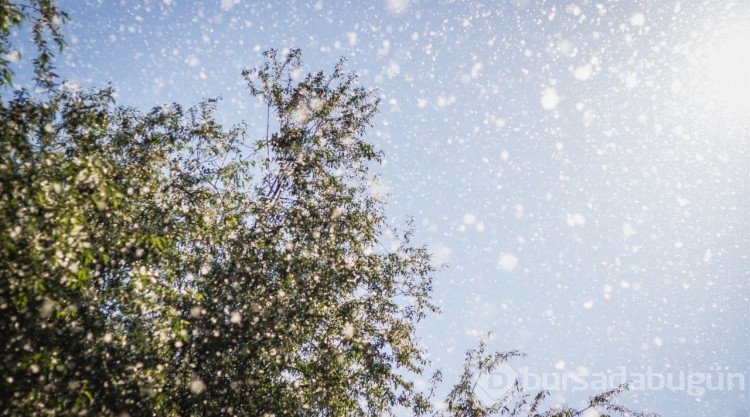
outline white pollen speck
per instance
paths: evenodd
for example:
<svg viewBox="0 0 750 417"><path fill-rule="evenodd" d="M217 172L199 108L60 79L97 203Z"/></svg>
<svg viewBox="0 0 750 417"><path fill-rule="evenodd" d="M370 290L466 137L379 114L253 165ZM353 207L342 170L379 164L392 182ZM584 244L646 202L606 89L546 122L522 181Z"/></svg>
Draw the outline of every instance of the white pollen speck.
<svg viewBox="0 0 750 417"><path fill-rule="evenodd" d="M354 334L354 328L352 324L350 323L346 323L343 328L342 333L345 338L352 338Z"/></svg>
<svg viewBox="0 0 750 417"><path fill-rule="evenodd" d="M437 264L448 262L451 258L452 252L453 252L451 248L439 242L433 249L432 255L434 260Z"/></svg>
<svg viewBox="0 0 750 417"><path fill-rule="evenodd" d="M386 74L388 78L392 78L399 74L400 72L400 68L399 64L395 61L391 60L388 65L387 69L386 70Z"/></svg>
<svg viewBox="0 0 750 417"><path fill-rule="evenodd" d="M623 236L626 240L627 239L636 234L635 230L632 225L628 222L624 222L622 226L622 230Z"/></svg>
<svg viewBox="0 0 750 417"><path fill-rule="evenodd" d="M508 253L501 253L499 257L497 265L498 269L509 272L513 270L517 265L519 260L514 254Z"/></svg>
<svg viewBox="0 0 750 417"><path fill-rule="evenodd" d="M351 46L355 46L357 43L357 33L355 32L347 32L347 36L349 45Z"/></svg>
<svg viewBox="0 0 750 417"><path fill-rule="evenodd" d="M548 87L542 93L542 97L540 101L542 106L546 110L551 110L555 109L561 100L560 96L559 96L554 88Z"/></svg>
<svg viewBox="0 0 750 417"><path fill-rule="evenodd" d="M230 316L230 323L236 324L241 322L241 314L238 312L232 312Z"/></svg>
<svg viewBox="0 0 750 417"><path fill-rule="evenodd" d="M645 17L643 13L635 13L637 14L632 15L630 19L630 24L633 26L640 27L638 26L643 26L645 22Z"/></svg>
<svg viewBox="0 0 750 417"><path fill-rule="evenodd" d="M386 0L386 8L389 12L394 14L399 15L405 12L409 6L410 0Z"/></svg>
<svg viewBox="0 0 750 417"><path fill-rule="evenodd" d="M190 391L194 394L199 394L203 392L205 390L206 386L204 382L200 379L198 378L194 378L190 383L189 387Z"/></svg>
<svg viewBox="0 0 750 417"><path fill-rule="evenodd" d="M229 10L235 6L235 5L239 4L239 0L221 0L221 8L225 10Z"/></svg>
<svg viewBox="0 0 750 417"><path fill-rule="evenodd" d="M186 64L191 67L195 67L199 65L200 64L200 60L194 55L190 55L192 56L187 57L185 61Z"/></svg>
<svg viewBox="0 0 750 417"><path fill-rule="evenodd" d="M588 64L586 65L575 68L573 74L575 78L581 81L583 81L587 80L591 77L592 73L592 69L591 65Z"/></svg>
<svg viewBox="0 0 750 417"><path fill-rule="evenodd" d="M584 411L582 415L581 413L581 417L599 417L602 415L596 409L590 408L585 410Z"/></svg>
<svg viewBox="0 0 750 417"><path fill-rule="evenodd" d="M15 63L21 60L21 53L17 50L12 50L2 56L2 58L11 63Z"/></svg>
<svg viewBox="0 0 750 417"><path fill-rule="evenodd" d="M480 72L483 66L484 65L480 62L474 63L471 70L471 78L475 79L478 78Z"/></svg>
<svg viewBox="0 0 750 417"><path fill-rule="evenodd" d="M566 216L567 217L566 221L568 225L572 227L581 226L585 225L586 221L585 217L582 214L578 213L570 214L572 213L567 213Z"/></svg>

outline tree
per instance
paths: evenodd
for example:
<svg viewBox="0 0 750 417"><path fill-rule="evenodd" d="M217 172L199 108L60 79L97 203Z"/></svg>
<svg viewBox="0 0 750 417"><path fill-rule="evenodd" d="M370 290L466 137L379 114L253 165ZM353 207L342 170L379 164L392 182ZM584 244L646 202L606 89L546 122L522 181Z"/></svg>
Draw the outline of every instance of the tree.
<svg viewBox="0 0 750 417"><path fill-rule="evenodd" d="M38 55L33 61L37 92L13 88L12 60L0 59L0 135L0 333L5 338L0 347L0 409L3 415L183 415L382 415L404 408L417 415L534 415L544 397L519 396L495 405L481 405L473 394L472 379L516 354L486 354L484 344L467 356L467 370L449 396L447 410L435 409L431 394L418 391L410 377L424 373L425 353L418 345L414 327L427 314L438 312L430 299L433 269L427 249L410 244L411 232L390 229L384 220L382 198L369 192L370 168L381 155L364 137L377 111L377 99L338 63L330 75L320 72L297 79L302 66L300 50L266 52L264 65L243 73L251 92L269 107L269 133L258 141L247 141L242 126L226 129L215 122L215 99L187 109L177 104L156 108L145 114L113 103L110 89L77 91L56 83L48 39L63 47L58 25L67 18L51 1L36 0L22 5L0 0L0 57L12 54L9 31L29 20ZM609 404L614 392L603 394L594 406ZM540 415L575 415L572 409L563 409Z"/></svg>

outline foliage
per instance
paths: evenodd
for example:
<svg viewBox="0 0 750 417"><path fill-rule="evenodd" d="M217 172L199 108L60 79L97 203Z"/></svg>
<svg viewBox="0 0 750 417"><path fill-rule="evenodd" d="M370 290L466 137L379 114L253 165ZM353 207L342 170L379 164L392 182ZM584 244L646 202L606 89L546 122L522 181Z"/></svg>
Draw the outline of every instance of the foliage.
<svg viewBox="0 0 750 417"><path fill-rule="evenodd" d="M618 396L627 390L627 383L590 397L586 405L580 409L572 408L566 405L543 410L549 391L541 391L534 394L525 393L520 381L516 379L501 398L490 404L484 404L477 394L477 383L483 375L492 375L496 369L510 360L524 355L517 351L487 353L487 343L492 334L488 334L481 339L478 347L467 352L463 372L445 400L445 407L433 415L445 417L454 416L469 417L503 416L514 417L577 417L587 415L593 415L601 417L611 417L607 414L600 414L604 411L624 416L637 417L658 417L658 414L631 410L616 401ZM439 372L433 379L433 386L442 382Z"/></svg>
<svg viewBox="0 0 750 417"><path fill-rule="evenodd" d="M0 0L0 95L0 334L4 335L0 350L0 414L11 416L74 415L188 416L211 415L383 415L404 408L417 415L577 415L568 409L535 414L543 398L514 397L485 407L474 397L472 380L518 353L486 354L484 344L467 356L467 368L441 410L433 405L439 374L429 395L417 390L409 376L422 374L427 360L415 337L415 324L437 310L430 300L433 269L427 249L410 244L410 233L388 228L383 213L383 201L367 189L375 177L368 171L381 154L363 138L377 111L377 99L338 63L331 74L315 73L300 78L302 64L299 50L266 53L263 66L243 72L250 91L272 110L274 131L258 141L247 141L242 126L226 129L215 122L215 99L187 109L177 104L156 108L145 114L114 104L110 90L74 91L55 84L48 41L64 46L58 27L67 17L49 1L36 0L24 6ZM9 94L12 84L10 32L30 20L37 52L33 67L39 88L33 97L23 88ZM619 389L594 398L589 406L627 412L610 402Z"/></svg>
<svg viewBox="0 0 750 417"><path fill-rule="evenodd" d="M54 50L61 52L65 44L61 31L62 26L68 19L68 15L58 9L53 0L29 0L25 5L6 0L0 0L0 87L11 84L14 73L10 64L21 59L21 53L17 50L13 49L9 41L12 30L21 27L23 23L30 20L33 44L36 48L36 55L32 60L34 71L34 80L41 86L48 88L52 87L56 76L53 72L52 60L54 56ZM56 48L50 48L50 41L55 44Z"/></svg>

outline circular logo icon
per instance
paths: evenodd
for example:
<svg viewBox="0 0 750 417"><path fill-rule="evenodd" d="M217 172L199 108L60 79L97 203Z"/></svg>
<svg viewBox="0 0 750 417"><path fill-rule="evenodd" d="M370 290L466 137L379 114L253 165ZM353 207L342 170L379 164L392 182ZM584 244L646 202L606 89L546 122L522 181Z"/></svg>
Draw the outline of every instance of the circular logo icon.
<svg viewBox="0 0 750 417"><path fill-rule="evenodd" d="M517 373L507 364L503 363L489 373L482 374L477 381L474 392L483 402L492 403L502 400L505 396L514 386L518 377Z"/></svg>

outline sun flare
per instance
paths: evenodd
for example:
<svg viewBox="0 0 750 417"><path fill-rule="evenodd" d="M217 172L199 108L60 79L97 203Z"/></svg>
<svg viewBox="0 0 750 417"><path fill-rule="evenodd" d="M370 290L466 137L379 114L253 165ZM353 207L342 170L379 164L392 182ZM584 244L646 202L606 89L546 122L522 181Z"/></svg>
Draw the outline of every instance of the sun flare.
<svg viewBox="0 0 750 417"><path fill-rule="evenodd" d="M694 76L698 78L696 83L699 87L698 99L703 101L707 108L712 108L722 112L750 117L750 30L746 27L730 27L711 37L697 52L698 70Z"/></svg>

